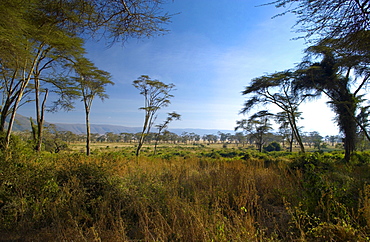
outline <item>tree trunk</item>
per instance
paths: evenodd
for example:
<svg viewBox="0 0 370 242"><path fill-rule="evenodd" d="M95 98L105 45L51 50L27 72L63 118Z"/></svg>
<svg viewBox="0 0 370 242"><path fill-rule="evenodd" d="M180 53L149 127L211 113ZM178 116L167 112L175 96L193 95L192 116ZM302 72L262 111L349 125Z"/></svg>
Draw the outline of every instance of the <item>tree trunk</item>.
<svg viewBox="0 0 370 242"><path fill-rule="evenodd" d="M1 111L0 124L0 133L1 133L5 132L5 128L6 118L9 116L12 104L14 103L18 96L20 91L19 86L21 86L21 81L20 81L15 84L14 84L18 71L18 70L14 72L10 82L7 86L6 89L7 90L5 96L6 96L5 101L2 105Z"/></svg>
<svg viewBox="0 0 370 242"><path fill-rule="evenodd" d="M11 134L17 110L24 94L24 92L27 86L31 79L31 76L36 66L36 64L39 59L41 52L42 51L39 50L33 61L30 69L27 75L25 73L26 73L26 69L24 66L24 72L23 80L20 87L16 97L14 103L8 127L6 134L5 141L3 146L5 150L9 148ZM43 47L43 44L40 44L40 49ZM26 61L25 65L26 67L27 63Z"/></svg>
<svg viewBox="0 0 370 242"><path fill-rule="evenodd" d="M345 160L349 162L352 154L356 147L357 125L355 114L357 107L356 101L353 95L344 87L338 88L337 92L332 94L337 94L337 98L334 98L335 101L333 103L334 109L338 116L337 115L338 124L340 128L344 135Z"/></svg>
<svg viewBox="0 0 370 242"><path fill-rule="evenodd" d="M13 106L12 112L10 118L6 134L5 140L3 146L6 151L9 148L11 135L12 130L13 126L15 120L16 112L19 106L19 104L23 96L24 90L27 84L28 84L29 78L26 82L26 83L19 93L19 94Z"/></svg>
<svg viewBox="0 0 370 242"><path fill-rule="evenodd" d="M142 133L139 140L137 149L136 150L136 157L138 157L140 153L140 151L143 145L145 133Z"/></svg>
<svg viewBox="0 0 370 242"><path fill-rule="evenodd" d="M287 114L289 115L288 119L291 126L292 132L298 143L300 147L301 152L304 153L305 153L305 149L300 135L299 132L295 119L294 114L290 113ZM292 144L290 148L291 150L292 153ZM292 142L290 143L293 143L293 139L292 137Z"/></svg>
<svg viewBox="0 0 370 242"><path fill-rule="evenodd" d="M89 113L89 109L87 108L85 108L86 127L86 155L89 156L90 154L90 130Z"/></svg>
<svg viewBox="0 0 370 242"><path fill-rule="evenodd" d="M156 155L157 144L158 144L159 139L161 131L161 130L160 128L156 136L154 150L154 155Z"/></svg>
<svg viewBox="0 0 370 242"><path fill-rule="evenodd" d="M151 119L149 113L146 113L145 119L144 122L143 127L138 144L138 146L136 150L136 157L138 157L140 153L141 148L142 148L145 138L146 133L149 133L149 129L148 126L150 125Z"/></svg>
<svg viewBox="0 0 370 242"><path fill-rule="evenodd" d="M289 146L289 151L292 152L293 152L293 145L294 139L294 135L293 131L289 140L288 138ZM303 152L304 154L304 151Z"/></svg>
<svg viewBox="0 0 370 242"><path fill-rule="evenodd" d="M25 83L22 84L22 87L18 94L18 95L13 106L12 112L10 118L6 134L5 141L3 146L6 151L9 148L11 135L11 134L13 126L15 120L16 112L18 108L24 93L24 91L30 79L30 75L25 82Z"/></svg>
<svg viewBox="0 0 370 242"><path fill-rule="evenodd" d="M41 105L40 107L40 84L38 78L39 77L35 77L35 92L36 112L37 127L36 144L35 149L37 152L41 152L42 143L43 137L43 133L44 117L45 107L48 94L48 89L45 90L45 94Z"/></svg>
<svg viewBox="0 0 370 242"><path fill-rule="evenodd" d="M352 154L356 147L355 148L356 138L356 123L352 117L348 115L343 114L339 114L340 124L342 131L344 134L344 139L345 159L348 163Z"/></svg>
<svg viewBox="0 0 370 242"><path fill-rule="evenodd" d="M9 112L11 108L11 102L12 102L10 97L7 97L5 102L1 110L0 125L0 131L1 133L5 132L5 127L6 119L8 116ZM13 99L14 101L14 96ZM17 93L16 95L18 95Z"/></svg>
<svg viewBox="0 0 370 242"><path fill-rule="evenodd" d="M48 94L48 89L46 89L46 90L43 101L41 106L41 110L40 119L38 122L38 141L36 150L39 152L41 151L42 142L43 138L44 120L45 107Z"/></svg>

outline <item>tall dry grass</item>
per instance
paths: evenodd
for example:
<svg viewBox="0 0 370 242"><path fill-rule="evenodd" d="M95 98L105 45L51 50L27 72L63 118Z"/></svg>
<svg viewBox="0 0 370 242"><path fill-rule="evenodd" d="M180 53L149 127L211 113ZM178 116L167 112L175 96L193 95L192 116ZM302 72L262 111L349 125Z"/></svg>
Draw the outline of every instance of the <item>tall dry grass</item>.
<svg viewBox="0 0 370 242"><path fill-rule="evenodd" d="M1 162L0 175L0 237L4 240L37 241L305 241L357 241L366 240L368 224L370 220L370 189L364 185L367 178L359 167L364 171L368 164L360 163L343 165L336 157L312 156L301 156L279 153L267 155L240 149L184 149L176 148L158 150L160 155L152 156L150 152L136 160L129 150L100 153L96 152L91 158L81 154L66 154L20 155L13 159ZM348 195L342 188L348 189Z"/></svg>

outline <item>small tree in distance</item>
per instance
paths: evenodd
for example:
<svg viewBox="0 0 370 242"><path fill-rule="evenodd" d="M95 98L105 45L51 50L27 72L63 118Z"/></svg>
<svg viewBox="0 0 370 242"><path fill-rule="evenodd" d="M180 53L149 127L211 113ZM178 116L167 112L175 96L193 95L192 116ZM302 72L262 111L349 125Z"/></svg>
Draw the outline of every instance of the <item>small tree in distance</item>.
<svg viewBox="0 0 370 242"><path fill-rule="evenodd" d="M168 106L170 103L169 99L173 97L170 93L173 89L175 85L171 83L172 84L166 84L158 80L152 80L148 75L143 75L133 82L133 86L139 90L140 94L144 96L144 106L140 108L140 109L145 111L145 115L142 132L141 131L136 152L136 156L138 157L146 136L148 135L156 117L156 113L160 108Z"/></svg>
<svg viewBox="0 0 370 242"><path fill-rule="evenodd" d="M168 113L168 117L167 118L163 123L155 126L158 128L158 133L156 135L155 140L154 155L156 154L156 150L159 139L161 132L165 130L168 126L168 124L174 120L180 120L181 116L181 115L175 112L171 112L173 113Z"/></svg>
<svg viewBox="0 0 370 242"><path fill-rule="evenodd" d="M274 115L265 110L258 112L254 114L247 120L245 119L240 120L242 121L237 121L237 127L235 127L235 131L239 130L237 129L242 129L247 132L252 136L255 141L257 148L259 152L262 152L262 148L266 141L265 137L268 132L268 131L272 129L270 122L270 118Z"/></svg>

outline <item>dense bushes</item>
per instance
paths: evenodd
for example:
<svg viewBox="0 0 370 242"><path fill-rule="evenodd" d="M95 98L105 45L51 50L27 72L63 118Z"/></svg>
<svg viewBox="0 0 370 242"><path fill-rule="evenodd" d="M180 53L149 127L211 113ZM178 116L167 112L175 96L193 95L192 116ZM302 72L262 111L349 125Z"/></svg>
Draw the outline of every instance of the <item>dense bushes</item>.
<svg viewBox="0 0 370 242"><path fill-rule="evenodd" d="M343 163L343 153L314 153L303 155L279 152L261 153L244 149L215 149L198 147L194 148L163 148L156 157L150 152L136 161L129 150L100 153L96 152L91 158L81 154L35 154L25 152L0 161L0 237L5 240L54 241L234 241L363 241L369 236L370 212L370 173L368 153L357 153L351 163Z"/></svg>

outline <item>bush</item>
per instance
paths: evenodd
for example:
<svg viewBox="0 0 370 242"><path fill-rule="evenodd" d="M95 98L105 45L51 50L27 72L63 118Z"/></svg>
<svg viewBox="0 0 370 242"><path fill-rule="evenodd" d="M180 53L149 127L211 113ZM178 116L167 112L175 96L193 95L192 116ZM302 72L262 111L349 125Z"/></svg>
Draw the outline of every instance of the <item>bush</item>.
<svg viewBox="0 0 370 242"><path fill-rule="evenodd" d="M275 142L270 143L267 147L264 147L264 150L268 152L275 151L281 151L281 145L277 142L273 141Z"/></svg>

